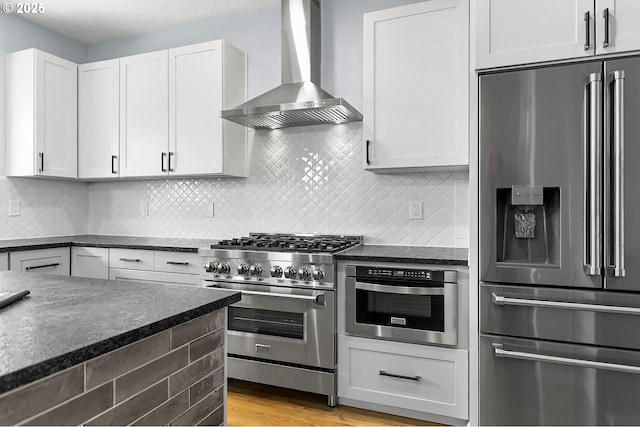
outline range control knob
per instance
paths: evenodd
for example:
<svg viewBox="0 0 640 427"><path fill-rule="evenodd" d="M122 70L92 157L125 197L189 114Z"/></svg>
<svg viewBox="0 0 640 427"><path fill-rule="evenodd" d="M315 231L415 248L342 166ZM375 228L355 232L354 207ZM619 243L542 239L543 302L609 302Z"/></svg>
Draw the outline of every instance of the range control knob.
<svg viewBox="0 0 640 427"><path fill-rule="evenodd" d="M204 265L204 268L207 273L216 273L218 270L218 265L214 262L212 261Z"/></svg>
<svg viewBox="0 0 640 427"><path fill-rule="evenodd" d="M229 264L225 262L218 264L217 269L219 274L221 274L225 275L229 274L231 269Z"/></svg>
<svg viewBox="0 0 640 427"><path fill-rule="evenodd" d="M286 267L284 272L284 276L289 279L293 279L296 277L297 273L296 268L293 266L290 266Z"/></svg>
<svg viewBox="0 0 640 427"><path fill-rule="evenodd" d="M316 281L320 281L324 280L325 276L325 272L324 271L322 268L313 268L313 279Z"/></svg>
<svg viewBox="0 0 640 427"><path fill-rule="evenodd" d="M300 279L306 281L310 279L312 275L310 269L307 267L301 267L298 272L298 275Z"/></svg>
<svg viewBox="0 0 640 427"><path fill-rule="evenodd" d="M240 275L247 275L249 272L249 266L245 263L241 263L237 268L237 273Z"/></svg>
<svg viewBox="0 0 640 427"><path fill-rule="evenodd" d="M270 270L271 277L278 278L282 277L283 273L283 271L281 267L277 265L274 265Z"/></svg>
<svg viewBox="0 0 640 427"><path fill-rule="evenodd" d="M258 277L262 275L263 270L261 265L259 264L252 264L249 271L250 273L250 275Z"/></svg>

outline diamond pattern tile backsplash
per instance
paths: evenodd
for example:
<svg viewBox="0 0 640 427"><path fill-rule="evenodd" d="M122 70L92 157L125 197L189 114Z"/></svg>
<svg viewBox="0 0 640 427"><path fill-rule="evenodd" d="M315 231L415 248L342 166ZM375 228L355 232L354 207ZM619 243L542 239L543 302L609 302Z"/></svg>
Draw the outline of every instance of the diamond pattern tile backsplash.
<svg viewBox="0 0 640 427"><path fill-rule="evenodd" d="M256 132L253 136L249 178L180 179L93 183L88 185L89 209L88 232L94 234L197 238L226 238L242 236L252 231L365 235L366 243L408 245L467 246L468 231L459 229L467 214L466 196L456 195L456 174L449 173L373 174L362 169L362 123L352 123L332 126L325 125ZM411 200L423 201L424 220L409 220L409 204ZM149 203L149 216L142 216L142 203ZM214 207L214 218L206 217L212 203Z"/></svg>
<svg viewBox="0 0 640 427"><path fill-rule="evenodd" d="M87 183L28 178L12 178L0 177L0 233L0 239L8 239L59 236L87 233L88 228L89 206L89 192ZM20 201L20 216L10 216L10 201Z"/></svg>

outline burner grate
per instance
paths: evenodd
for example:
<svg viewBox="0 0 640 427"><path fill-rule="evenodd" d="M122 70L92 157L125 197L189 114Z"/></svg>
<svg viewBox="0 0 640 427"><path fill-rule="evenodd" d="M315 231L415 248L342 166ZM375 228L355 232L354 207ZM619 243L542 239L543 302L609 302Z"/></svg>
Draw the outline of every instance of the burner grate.
<svg viewBox="0 0 640 427"><path fill-rule="evenodd" d="M318 235L273 234L257 233L252 233L247 237L235 238L222 240L215 244L211 245L211 249L236 249L243 250L252 249L266 251L289 252L320 253L333 253L358 245L362 243L362 237L358 236Z"/></svg>

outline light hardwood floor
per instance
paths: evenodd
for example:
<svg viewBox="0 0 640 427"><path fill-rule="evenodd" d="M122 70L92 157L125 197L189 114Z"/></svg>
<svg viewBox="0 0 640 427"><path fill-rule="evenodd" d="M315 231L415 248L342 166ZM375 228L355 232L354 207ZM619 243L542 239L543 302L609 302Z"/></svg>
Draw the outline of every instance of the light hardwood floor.
<svg viewBox="0 0 640 427"><path fill-rule="evenodd" d="M439 425L423 421L338 405L335 409L328 406L326 396L251 383L237 380L229 380L228 387L228 417L227 421L229 426L373 426Z"/></svg>

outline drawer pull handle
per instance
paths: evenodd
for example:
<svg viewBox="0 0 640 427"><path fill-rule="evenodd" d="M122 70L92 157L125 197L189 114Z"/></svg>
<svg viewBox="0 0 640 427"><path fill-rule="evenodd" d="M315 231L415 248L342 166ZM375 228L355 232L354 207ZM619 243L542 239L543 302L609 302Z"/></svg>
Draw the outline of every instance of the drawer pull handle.
<svg viewBox="0 0 640 427"><path fill-rule="evenodd" d="M137 258L121 258L118 260L125 262L141 262L141 260Z"/></svg>
<svg viewBox="0 0 640 427"><path fill-rule="evenodd" d="M541 308L562 309L575 310L590 311L602 313L626 314L633 315L640 315L640 308L632 307L611 306L607 305L597 304L575 303L571 302L554 301L507 297L492 293L492 302L497 305L508 305Z"/></svg>
<svg viewBox="0 0 640 427"><path fill-rule="evenodd" d="M28 271L36 269L51 267L56 267L62 265L59 263L51 263L53 264L49 264L34 266L29 266L25 267L25 270Z"/></svg>
<svg viewBox="0 0 640 427"><path fill-rule="evenodd" d="M422 380L421 376L408 376L390 373L387 372L383 370L379 370L379 375L384 376L401 379L404 379L419 382Z"/></svg>
<svg viewBox="0 0 640 427"><path fill-rule="evenodd" d="M171 261L166 261L166 264L171 265L179 265L184 266L189 265L189 262L185 262Z"/></svg>

